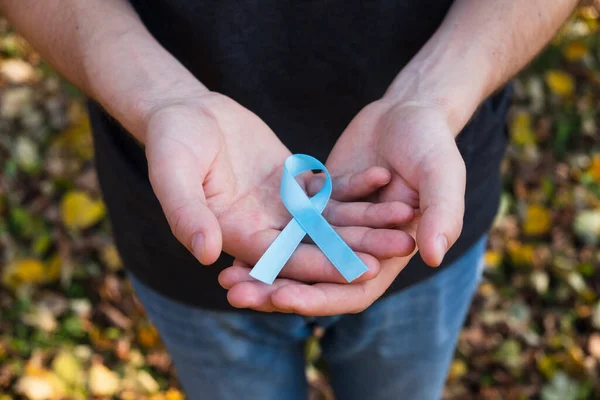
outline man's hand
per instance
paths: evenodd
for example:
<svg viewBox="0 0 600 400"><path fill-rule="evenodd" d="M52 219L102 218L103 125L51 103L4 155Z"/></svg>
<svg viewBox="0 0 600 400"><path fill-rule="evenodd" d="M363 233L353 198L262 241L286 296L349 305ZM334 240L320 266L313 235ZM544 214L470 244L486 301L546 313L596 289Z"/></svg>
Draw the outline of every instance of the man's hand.
<svg viewBox="0 0 600 400"><path fill-rule="evenodd" d="M420 103L408 99L397 102L385 98L364 108L353 120L338 140L325 165L333 176L352 176L366 169L378 167L391 171L390 182L369 197L377 202L398 201L415 208L420 218L402 229L415 236L420 253L425 262L433 266L439 265L448 249L460 235L464 210L465 181L466 177L465 166L454 139L456 134L451 130L445 110L434 104ZM330 283L307 285L287 279L277 279L272 286L252 281L248 274L250 266L238 261L230 268L222 272L219 283L229 290L228 297L232 305L265 311L294 312L306 315L327 315L361 311L382 295L411 258L411 256L393 258L382 262L380 274L372 280L347 285ZM345 201L357 201L354 193L337 192L337 199Z"/></svg>
<svg viewBox="0 0 600 400"><path fill-rule="evenodd" d="M440 265L444 255L460 234L464 210L465 168L454 140L481 102L508 80L544 46L577 3L573 0L556 3L550 8L544 0L504 0L490 4L476 0L456 0L438 31L398 75L381 101L374 102L359 113L340 138L326 164L332 175L348 175L377 165L392 171L391 181L373 198L378 201L402 201L420 210L421 218L417 228L412 224L419 250L425 262L433 266ZM384 292L411 257L403 257L382 262L381 273L371 281L348 284L316 284L311 286L280 278L270 286L254 281L248 276L249 266L239 261L220 275L221 285L230 290L228 296L232 305L266 311L296 312L306 315L328 315L359 311L367 307ZM357 199L351 194L337 194L340 201ZM531 23L522 25L524 15L529 16Z"/></svg>
<svg viewBox="0 0 600 400"><path fill-rule="evenodd" d="M203 264L210 264L217 259L222 249L242 261L254 265L291 218L278 196L283 163L290 152L258 117L229 98L206 91L201 91L196 95L190 95L185 98L158 104L149 115L146 131L144 135L151 182L174 234ZM413 217L413 209L399 202L372 204L364 202L331 202L323 213L342 237L371 270L362 276L361 280L371 279L379 272L379 260L409 254L414 250L414 240L404 232L387 228L410 221ZM314 244L301 244L280 276L308 282L344 282L343 278ZM362 197L388 183L390 176L383 168L369 168L363 171L355 170L345 176L344 182L354 181L352 185L340 181L341 197Z"/></svg>
<svg viewBox="0 0 600 400"><path fill-rule="evenodd" d="M396 102L385 98L368 106L358 114L337 142L327 161L327 166L333 174L346 175L367 168L378 166L391 170L391 182L376 195L378 202L401 201L414 207L420 211L421 219L416 232L417 246L424 261L431 266L439 265L448 249L456 240L461 232L464 209L465 179L465 166L454 140L455 133L451 131L447 117L441 107L433 104L422 104L409 99ZM350 197L343 197L346 201L356 200Z"/></svg>

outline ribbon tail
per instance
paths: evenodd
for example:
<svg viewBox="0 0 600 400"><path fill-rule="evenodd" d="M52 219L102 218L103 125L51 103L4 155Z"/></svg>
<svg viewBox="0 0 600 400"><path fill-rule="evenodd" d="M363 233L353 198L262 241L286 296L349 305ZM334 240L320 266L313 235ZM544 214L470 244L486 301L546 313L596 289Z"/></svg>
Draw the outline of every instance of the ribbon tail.
<svg viewBox="0 0 600 400"><path fill-rule="evenodd" d="M291 256L306 234L306 233L294 219L292 219L262 256L250 272L250 276L258 280L271 285L275 279Z"/></svg>
<svg viewBox="0 0 600 400"><path fill-rule="evenodd" d="M368 268L358 256L343 240L335 231L322 215L315 212L308 211L302 215L295 215L295 220L299 221L306 232L345 279L347 282L351 282L366 272Z"/></svg>

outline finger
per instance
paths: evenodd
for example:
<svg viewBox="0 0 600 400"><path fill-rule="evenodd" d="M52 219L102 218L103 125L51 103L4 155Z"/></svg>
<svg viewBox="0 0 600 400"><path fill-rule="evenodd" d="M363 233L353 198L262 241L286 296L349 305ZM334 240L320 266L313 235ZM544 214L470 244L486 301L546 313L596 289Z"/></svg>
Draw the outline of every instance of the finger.
<svg viewBox="0 0 600 400"><path fill-rule="evenodd" d="M419 191L420 207L422 214L417 230L417 244L422 258L429 266L436 266L440 265L447 251L459 237L462 228L464 213L464 204L466 173L464 162L454 142L450 142L444 146L440 145L435 152L431 152L421 163L418 181L419 185Z"/></svg>
<svg viewBox="0 0 600 400"><path fill-rule="evenodd" d="M333 225L340 226L359 226L377 228L392 227L405 224L411 221L414 216L414 209L404 203L395 201L382 203L358 202L339 202L331 199L323 212L323 216Z"/></svg>
<svg viewBox="0 0 600 400"><path fill-rule="evenodd" d="M272 304L271 299L272 293L285 286L296 285L302 284L291 280L281 279L277 279L270 285L256 281L244 281L230 289L227 294L227 299L232 306L238 308L246 308L264 312L287 312L278 309Z"/></svg>
<svg viewBox="0 0 600 400"><path fill-rule="evenodd" d="M235 264L224 269L219 273L218 280L219 284L224 288L229 290L235 285L247 281L256 281L256 279L249 275L251 269L248 267L240 265L236 265Z"/></svg>
<svg viewBox="0 0 600 400"><path fill-rule="evenodd" d="M176 238L189 249L201 263L206 265L214 263L221 253L222 243L222 238L220 226L216 217L208 207L202 185L212 159L208 157L203 158L194 152L198 150L186 145L184 141L186 136L182 132L198 129L202 130L197 117L192 121L186 121L184 116L174 122L172 118L168 120L167 127L158 115L152 125L152 130L148 134L146 148L149 170L149 175L152 186L160 202L168 222ZM167 132L179 132L177 138L170 137ZM211 140L207 139L207 146L205 151L210 152ZM198 134L194 131L189 134Z"/></svg>
<svg viewBox="0 0 600 400"><path fill-rule="evenodd" d="M368 281L343 285L330 283L320 283L312 285L299 284L295 285L285 285L277 288L271 295L270 303L273 308L281 312L294 313L306 316L327 316L361 312L368 307L385 292L400 272L408 263L411 257L402 257L383 261L381 271L377 277Z"/></svg>
<svg viewBox="0 0 600 400"><path fill-rule="evenodd" d="M350 201L366 197L387 184L391 180L391 175L389 171L382 167L371 167L363 171L355 173L350 173L332 178L332 198L341 201ZM318 192L323 185L324 175L316 175L307 183L307 193L311 196Z"/></svg>
<svg viewBox="0 0 600 400"><path fill-rule="evenodd" d="M278 276L292 278L299 281L308 282L335 282L346 283L345 279L316 245L312 244L300 243ZM255 265L266 250L273 243L280 231L272 229L268 229L256 233L250 237L248 243L253 245L242 246L250 250L244 255L244 261L251 265ZM379 271L379 262L377 258L372 255L358 252L357 255L369 269L356 280L358 281L372 279Z"/></svg>
<svg viewBox="0 0 600 400"><path fill-rule="evenodd" d="M415 242L412 236L403 230L395 229L376 229L361 227L335 227L336 231L344 241L354 251L371 255L379 260L409 255L415 248Z"/></svg>
<svg viewBox="0 0 600 400"><path fill-rule="evenodd" d="M222 287L229 290L227 297L231 305L237 308L249 308L259 311L268 312L277 311L271 302L270 298L272 293L279 288L289 284L300 284L297 282L290 280L278 278L270 285L258 281L249 275L250 269L244 262L234 262L234 265L223 270L219 275L219 282Z"/></svg>

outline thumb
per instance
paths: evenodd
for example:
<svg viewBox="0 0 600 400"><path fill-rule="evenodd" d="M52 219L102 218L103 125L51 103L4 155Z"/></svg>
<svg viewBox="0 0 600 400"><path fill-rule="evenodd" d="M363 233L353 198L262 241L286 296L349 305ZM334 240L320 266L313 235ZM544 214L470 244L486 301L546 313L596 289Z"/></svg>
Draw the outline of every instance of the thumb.
<svg viewBox="0 0 600 400"><path fill-rule="evenodd" d="M159 200L170 227L174 235L202 264L207 265L214 263L218 258L222 249L222 237L220 225L215 215L208 207L203 186L210 164L214 157L197 154L198 146L186 142L187 137L182 133L190 129L190 124L186 124L182 118L168 120L165 124L158 123L158 129L163 125L168 125L169 132L179 132L175 135L160 134L150 135L153 128L149 128L149 133L147 137L146 150L150 180L154 191ZM202 149L203 153L212 147L207 138ZM178 121L182 122L182 126L178 126Z"/></svg>
<svg viewBox="0 0 600 400"><path fill-rule="evenodd" d="M465 164L454 141L439 142L437 146L425 156L419 165L418 174L420 207L422 216L417 228L417 244L422 258L429 266L439 266L448 250L458 238L461 232L463 223L466 174Z"/></svg>

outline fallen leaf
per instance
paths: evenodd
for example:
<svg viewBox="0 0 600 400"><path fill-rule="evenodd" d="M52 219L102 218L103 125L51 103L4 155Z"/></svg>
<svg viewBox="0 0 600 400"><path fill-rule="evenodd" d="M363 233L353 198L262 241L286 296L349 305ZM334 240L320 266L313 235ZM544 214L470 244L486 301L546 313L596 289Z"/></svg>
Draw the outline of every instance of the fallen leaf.
<svg viewBox="0 0 600 400"><path fill-rule="evenodd" d="M526 214L524 219L523 228L523 232L527 235L535 236L542 235L548 233L551 227L552 222L550 213L548 209L540 205L532 204L527 207Z"/></svg>
<svg viewBox="0 0 600 400"><path fill-rule="evenodd" d="M33 307L31 310L22 316L22 321L26 324L37 328L45 332L51 333L55 331L57 327L57 321L55 317L51 311L47 308L43 307Z"/></svg>
<svg viewBox="0 0 600 400"><path fill-rule="evenodd" d="M40 158L38 146L32 139L26 136L19 136L16 140L14 147L14 159L18 166L24 171L28 173L33 173L38 171L40 167Z"/></svg>
<svg viewBox="0 0 600 400"><path fill-rule="evenodd" d="M69 112L69 119L72 125L55 140L55 144L66 148L70 153L75 155L84 161L92 159L93 155L93 142L91 132L91 128L88 115L79 103L75 102L70 105Z"/></svg>
<svg viewBox="0 0 600 400"><path fill-rule="evenodd" d="M26 105L32 102L34 93L31 87L25 86L18 86L20 87L7 88L2 95L2 101L0 104L0 118L7 120L13 119L17 117L21 109Z"/></svg>
<svg viewBox="0 0 600 400"><path fill-rule="evenodd" d="M600 210L582 210L575 216L573 224L573 230L578 237L585 242L591 245L597 244L600 239Z"/></svg>
<svg viewBox="0 0 600 400"><path fill-rule="evenodd" d="M102 259L107 266L111 271L116 271L121 269L123 265L117 249L114 244L106 245L102 250Z"/></svg>
<svg viewBox="0 0 600 400"><path fill-rule="evenodd" d="M569 74L563 71L557 70L550 70L545 73L544 78L547 85L549 89L552 93L561 97L567 97L573 94L575 89L575 85L573 77Z"/></svg>
<svg viewBox="0 0 600 400"><path fill-rule="evenodd" d="M581 41L573 41L566 45L563 52L565 58L569 61L574 62L581 61L588 53L588 49L585 43Z"/></svg>
<svg viewBox="0 0 600 400"><path fill-rule="evenodd" d="M145 370L141 370L137 372L136 379L138 391L144 394L149 395L156 393L160 389L158 384L154 378Z"/></svg>
<svg viewBox="0 0 600 400"><path fill-rule="evenodd" d="M3 271L2 281L5 286L14 290L25 284L39 284L47 282L48 279L47 270L41 260L32 258L27 258L14 261L8 264Z"/></svg>
<svg viewBox="0 0 600 400"><path fill-rule="evenodd" d="M55 357L52 363L52 368L55 374L65 382L73 386L78 386L83 385L85 377L82 375L83 371L80 363L71 350L66 349L62 349Z"/></svg>
<svg viewBox="0 0 600 400"><path fill-rule="evenodd" d="M94 362L90 368L89 372L88 383L89 389L91 394L97 396L113 396L120 390L120 380L118 375L99 362Z"/></svg>
<svg viewBox="0 0 600 400"><path fill-rule="evenodd" d="M496 268L501 265L502 261L502 253L490 249L485 252L485 258L484 256L485 265L490 268Z"/></svg>
<svg viewBox="0 0 600 400"><path fill-rule="evenodd" d="M600 184L600 154L594 154L592 157L591 162L586 172L593 181Z"/></svg>
<svg viewBox="0 0 600 400"><path fill-rule="evenodd" d="M534 131L533 133L531 118L530 114L524 111L520 111L512 120L510 126L511 142L520 147L535 144L536 141Z"/></svg>
<svg viewBox="0 0 600 400"><path fill-rule="evenodd" d="M15 386L15 391L30 400L47 400L54 399L58 397L53 385L49 380L44 377L38 376L22 376L17 382Z"/></svg>
<svg viewBox="0 0 600 400"><path fill-rule="evenodd" d="M577 400L580 398L579 393L579 387L578 383L569 378L566 374L559 370L553 377L550 383L545 385L544 386L541 392L541 396L542 400Z"/></svg>
<svg viewBox="0 0 600 400"><path fill-rule="evenodd" d="M63 223L70 229L85 229L99 222L105 216L105 208L103 202L100 200L93 200L86 192L78 191L71 191L64 196L61 203L61 214Z"/></svg>
<svg viewBox="0 0 600 400"><path fill-rule="evenodd" d="M38 74L31 64L21 59L16 58L12 58L2 61L0 64L0 74L7 82L15 84L21 84L34 82L38 80L39 76Z"/></svg>
<svg viewBox="0 0 600 400"><path fill-rule="evenodd" d="M155 327L151 324L147 322L142 322L137 330L137 338L139 343L144 346L148 348L152 348L156 346L160 343L160 339L157 331Z"/></svg>
<svg viewBox="0 0 600 400"><path fill-rule="evenodd" d="M448 378L450 381L457 380L464 376L468 371L468 367L464 361L459 359L454 359L450 367Z"/></svg>
<svg viewBox="0 0 600 400"><path fill-rule="evenodd" d="M516 240L512 240L507 244L507 248L511 262L515 265L520 266L530 266L532 263L534 248L529 244L524 244Z"/></svg>
<svg viewBox="0 0 600 400"><path fill-rule="evenodd" d="M184 397L183 393L176 389L172 388L165 393L165 396L166 400L185 400L185 395Z"/></svg>

